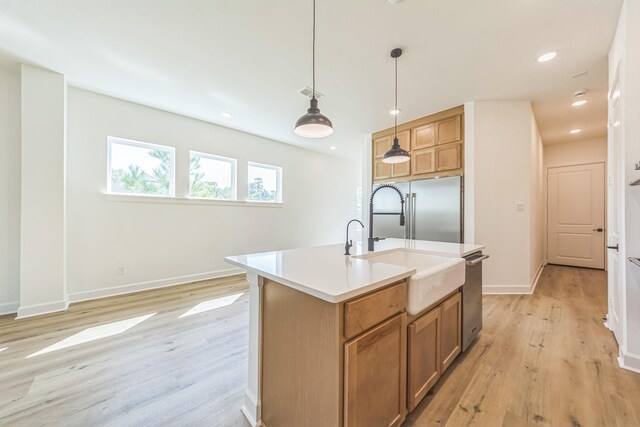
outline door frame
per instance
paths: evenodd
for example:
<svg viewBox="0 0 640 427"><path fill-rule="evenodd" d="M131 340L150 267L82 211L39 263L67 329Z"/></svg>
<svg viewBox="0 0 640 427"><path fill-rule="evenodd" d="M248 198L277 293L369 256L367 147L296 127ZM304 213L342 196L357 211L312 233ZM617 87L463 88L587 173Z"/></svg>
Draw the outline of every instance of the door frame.
<svg viewBox="0 0 640 427"><path fill-rule="evenodd" d="M545 167L544 184L544 201L545 205L544 222L544 242L545 264L548 264L549 244L549 197L548 184L549 170L557 168L603 164L605 172L604 177L605 204L603 205L605 226L604 245L605 256L604 265L604 271L608 271L608 263L607 248L606 248L608 241L608 188L607 184L608 166L608 161L585 162L577 161L575 162L568 162L561 164ZM575 267L579 269L584 267Z"/></svg>
<svg viewBox="0 0 640 427"><path fill-rule="evenodd" d="M625 148L624 127L620 125L624 120L624 89L621 85L620 73L622 68L622 58L617 65L608 94L608 120L607 151L608 157L607 180L607 187L613 187L607 198L607 228L612 227L609 218L613 221L617 217L618 235L618 241L610 241L607 235L607 245L613 245L618 244L618 283L614 283L613 276L613 268L609 272L607 277L608 309L605 325L614 335L618 343L620 356L626 352L626 339L627 335L626 320L626 273L625 226L625 217L624 213L626 184L624 172L624 152ZM620 310L618 314L619 324L612 324L612 312L616 303L614 299L615 294L614 289L617 285L620 291L619 296L621 300L619 304ZM616 142L618 147L614 147L614 134L612 130L614 126L620 126L621 135ZM620 108L619 124L614 121L614 106L617 102ZM612 257L611 250L607 249L607 260ZM616 101L616 91L618 94Z"/></svg>

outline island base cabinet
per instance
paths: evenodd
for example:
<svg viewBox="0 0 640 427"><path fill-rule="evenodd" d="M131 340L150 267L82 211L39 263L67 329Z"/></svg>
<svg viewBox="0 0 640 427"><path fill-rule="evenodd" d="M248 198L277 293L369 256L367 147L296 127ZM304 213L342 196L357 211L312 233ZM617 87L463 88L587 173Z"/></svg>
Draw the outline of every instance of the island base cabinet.
<svg viewBox="0 0 640 427"><path fill-rule="evenodd" d="M406 359L407 339L406 314L402 313L392 318L346 343L344 357L344 427L396 427L401 425L406 416Z"/></svg>
<svg viewBox="0 0 640 427"><path fill-rule="evenodd" d="M451 364L461 351L461 322L462 318L461 293L457 293L442 303L441 307L441 323L442 327L441 352L441 372L444 372Z"/></svg>
<svg viewBox="0 0 640 427"><path fill-rule="evenodd" d="M408 371L407 375L408 387L408 404L409 412L413 411L441 376L440 344L441 338L441 308L437 307L410 324L408 328Z"/></svg>

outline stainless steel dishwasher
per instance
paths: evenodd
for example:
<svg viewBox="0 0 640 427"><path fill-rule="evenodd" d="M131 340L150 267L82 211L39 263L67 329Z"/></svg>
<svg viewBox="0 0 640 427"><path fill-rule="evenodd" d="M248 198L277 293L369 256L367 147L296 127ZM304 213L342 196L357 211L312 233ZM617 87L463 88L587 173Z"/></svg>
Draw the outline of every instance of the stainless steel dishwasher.
<svg viewBox="0 0 640 427"><path fill-rule="evenodd" d="M466 263L466 277L465 282L462 288L462 351L464 352L477 337L482 328L482 265L483 261L490 257L487 255L483 255L482 252L476 252L465 257Z"/></svg>

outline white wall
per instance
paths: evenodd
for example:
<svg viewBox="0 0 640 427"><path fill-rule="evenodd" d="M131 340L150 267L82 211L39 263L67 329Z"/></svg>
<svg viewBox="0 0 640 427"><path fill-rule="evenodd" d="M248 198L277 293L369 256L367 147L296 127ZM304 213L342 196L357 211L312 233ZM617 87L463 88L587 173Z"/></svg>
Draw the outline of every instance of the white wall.
<svg viewBox="0 0 640 427"><path fill-rule="evenodd" d="M550 167L575 165L602 162L606 162L607 158L607 142L606 137L548 145L544 146L544 165L545 169Z"/></svg>
<svg viewBox="0 0 640 427"><path fill-rule="evenodd" d="M640 186L633 187L626 184L640 178L640 171L636 171L633 165L640 160L640 90L640 82L637 77L640 73L640 0L626 0L623 5L616 34L609 55L609 88L613 87L616 69L620 64L620 81L622 114L621 127L622 148L624 155L624 165L617 165L623 169L624 184L623 205L618 207L624 211L624 226L621 232L621 257L640 257ZM640 299L640 268L628 262L624 262L626 267L621 273L626 285L623 294L623 303L625 307L623 319L623 339L620 345L620 362L622 366L640 372Z"/></svg>
<svg viewBox="0 0 640 427"><path fill-rule="evenodd" d="M473 180L473 194L466 197L467 203L473 202L473 215L467 217L468 222L473 220L473 235L467 230L465 240L485 245L487 254L492 257L484 265L484 293L530 293L542 261L540 214L542 200L540 179L541 171L541 143L530 101L483 101L473 102L472 108L466 105L465 126L471 129L466 134L467 151L471 147L472 158L467 154L466 168L472 163L473 167L467 170L466 180ZM516 203L523 203L523 211L516 211Z"/></svg>
<svg viewBox="0 0 640 427"><path fill-rule="evenodd" d="M349 162L204 122L70 87L69 92L68 176L69 260L69 291L72 301L118 292L213 276L233 272L222 258L227 255L342 242L346 222L356 216L356 189L361 183L361 161ZM126 196L113 198L102 195L106 190L107 139L109 135L176 147L176 173L184 179L188 176L188 155L189 149L238 159L238 187L246 186L246 162L255 161L283 167L284 204L280 207L226 206L210 203L145 202L140 199L122 201ZM117 275L119 266L127 266L127 275Z"/></svg>
<svg viewBox="0 0 640 427"><path fill-rule="evenodd" d="M0 64L0 315L16 311L19 305L20 241L20 177L21 171L20 164L21 160L20 149L20 70L19 65Z"/></svg>
<svg viewBox="0 0 640 427"><path fill-rule="evenodd" d="M20 246L20 305L17 317L23 317L66 309L68 305L66 290L66 87L64 75L23 64L21 69L21 191Z"/></svg>

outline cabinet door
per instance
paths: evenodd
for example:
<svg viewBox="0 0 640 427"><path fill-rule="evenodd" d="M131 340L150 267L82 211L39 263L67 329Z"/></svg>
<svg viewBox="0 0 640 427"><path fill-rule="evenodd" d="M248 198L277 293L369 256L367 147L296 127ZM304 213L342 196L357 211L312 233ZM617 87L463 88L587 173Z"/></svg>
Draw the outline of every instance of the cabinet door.
<svg viewBox="0 0 640 427"><path fill-rule="evenodd" d="M411 146L412 150L416 150L431 147L436 144L436 123L431 123L417 127L412 130Z"/></svg>
<svg viewBox="0 0 640 427"><path fill-rule="evenodd" d="M385 163L380 159L376 159L374 162L374 180L378 180L391 178L391 164Z"/></svg>
<svg viewBox="0 0 640 427"><path fill-rule="evenodd" d="M441 304L441 374L449 367L456 357L461 351L461 294L458 292Z"/></svg>
<svg viewBox="0 0 640 427"><path fill-rule="evenodd" d="M406 417L406 312L394 317L345 344L344 367L344 427L398 427Z"/></svg>
<svg viewBox="0 0 640 427"><path fill-rule="evenodd" d="M408 386L408 405L409 411L413 411L431 388L440 377L441 373L440 347L441 333L441 308L437 307L408 326L408 372L407 376Z"/></svg>
<svg viewBox="0 0 640 427"><path fill-rule="evenodd" d="M437 122L437 144L443 144L460 141L461 139L461 116L456 116L454 117Z"/></svg>
<svg viewBox="0 0 640 427"><path fill-rule="evenodd" d="M436 171L435 164L435 148L426 148L428 149L414 150L411 154L411 158L412 174L415 175L434 172Z"/></svg>
<svg viewBox="0 0 640 427"><path fill-rule="evenodd" d="M450 144L445 146L437 147L435 151L436 171L444 171L458 169L462 166L461 153L461 144Z"/></svg>
<svg viewBox="0 0 640 427"><path fill-rule="evenodd" d="M392 142L392 136L385 136L373 140L373 155L375 159L382 159L383 155L391 148Z"/></svg>

